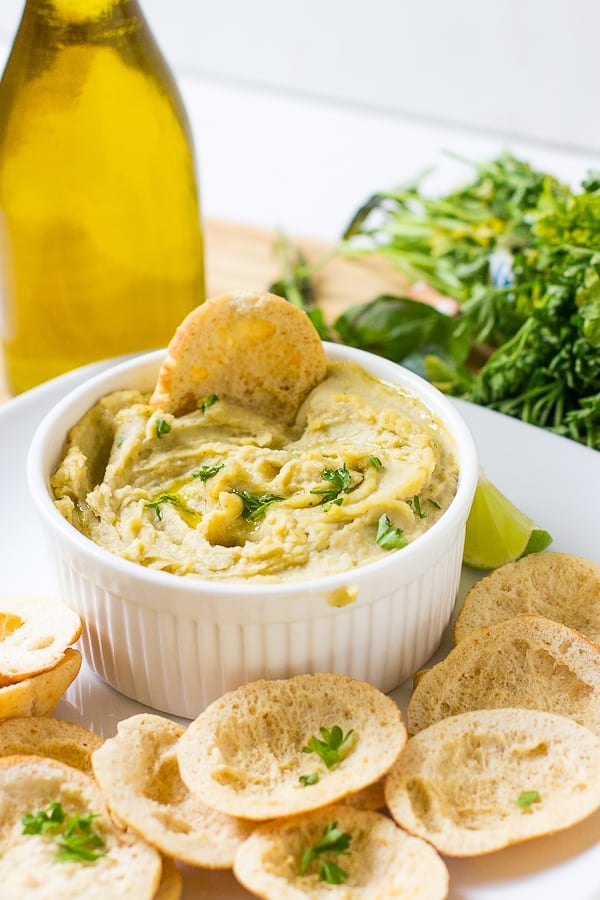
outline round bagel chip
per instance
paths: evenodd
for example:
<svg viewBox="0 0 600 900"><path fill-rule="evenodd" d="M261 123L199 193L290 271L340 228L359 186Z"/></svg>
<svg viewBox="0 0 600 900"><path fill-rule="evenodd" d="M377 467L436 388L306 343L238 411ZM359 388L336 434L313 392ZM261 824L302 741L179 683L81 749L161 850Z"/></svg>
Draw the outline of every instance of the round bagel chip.
<svg viewBox="0 0 600 900"><path fill-rule="evenodd" d="M181 774L189 789L209 805L229 815L255 820L291 815L331 804L372 784L384 775L396 759L407 739L400 711L393 700L371 685L345 676L333 674L313 674L278 680L260 680L249 683L225 695L207 707L189 727L179 742L177 753Z"/></svg>
<svg viewBox="0 0 600 900"><path fill-rule="evenodd" d="M231 868L236 849L251 832L250 824L223 814L207 806L187 789L179 774L176 752L176 744L185 731L183 726L157 715L139 714L119 722L116 736L108 739L93 754L93 770L107 805L118 820L133 829L164 854L194 866L217 869Z"/></svg>
<svg viewBox="0 0 600 900"><path fill-rule="evenodd" d="M569 554L551 551L545 551L528 555L517 561L501 566L485 576L469 589L464 599L463 605L454 625L454 638L456 643L478 627L496 624L519 614L537 614L571 627L600 645L600 566L589 560Z"/></svg>
<svg viewBox="0 0 600 900"><path fill-rule="evenodd" d="M183 321L170 341L150 403L173 415L182 415L195 409L209 398L216 397L243 406L287 424L292 424L304 398L326 375L326 357L320 337L306 313L279 296L263 292L239 292L222 294L207 301L191 312Z"/></svg>
<svg viewBox="0 0 600 900"><path fill-rule="evenodd" d="M494 625L481 627L463 638L450 652L444 660L422 673L414 689L407 708L407 727L413 735L442 718L472 710L514 706L551 712L570 717L600 736L600 648L580 634L564 625L540 616L522 614Z"/></svg>
<svg viewBox="0 0 600 900"><path fill-rule="evenodd" d="M338 802L350 805L358 809L369 811L379 811L385 809L385 802L384 789L385 777L381 777L378 781L355 793L349 794Z"/></svg>
<svg viewBox="0 0 600 900"><path fill-rule="evenodd" d="M54 900L58 897L84 897L88 900L127 898L131 900L149 900L154 897L161 878L161 856L140 837L119 830L111 820L97 786L92 778L80 771L55 760L34 756L12 756L0 759L0 882L3 900L21 900L25 897L34 897L38 900Z"/></svg>
<svg viewBox="0 0 600 900"><path fill-rule="evenodd" d="M386 778L385 794L388 807L393 817L402 828L429 841L440 852L449 856L474 856L497 850L509 845L564 829L587 817L600 807L600 737L566 717L535 710L504 708L463 713L438 722L411 738L401 756Z"/></svg>
<svg viewBox="0 0 600 900"><path fill-rule="evenodd" d="M27 595L12 595L0 598L0 686L11 684L52 668L61 660L67 647L76 641L81 632L81 621L78 614L61 601L50 597Z"/></svg>
<svg viewBox="0 0 600 900"><path fill-rule="evenodd" d="M103 739L98 735L77 724L53 718L40 716L8 719L0 722L0 757L16 755L34 755L52 758L78 769L92 775L91 754L103 744Z"/></svg>
<svg viewBox="0 0 600 900"><path fill-rule="evenodd" d="M329 898L341 895L347 900L366 898L370 900L386 900L411 897L415 900L442 900L447 896L449 876L445 864L429 844L400 830L389 817L373 811L360 810L344 805L335 805L318 811L259 825L236 854L234 873L239 882L257 896L271 900L300 900L304 898Z"/></svg>
<svg viewBox="0 0 600 900"><path fill-rule="evenodd" d="M162 864L161 879L157 890L153 900L179 900L182 894L183 888L183 879L181 873L177 867L175 862L171 857L162 856Z"/></svg>
<svg viewBox="0 0 600 900"><path fill-rule="evenodd" d="M80 671L82 660L81 652L69 647L62 657L53 668L12 684L0 688L0 720L18 717L51 716L65 692Z"/></svg>

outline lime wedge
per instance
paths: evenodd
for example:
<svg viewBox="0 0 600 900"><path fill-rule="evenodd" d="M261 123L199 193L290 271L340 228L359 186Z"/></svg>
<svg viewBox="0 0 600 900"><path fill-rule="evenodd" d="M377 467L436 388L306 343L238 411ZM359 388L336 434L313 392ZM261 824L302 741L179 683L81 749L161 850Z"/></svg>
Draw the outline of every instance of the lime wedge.
<svg viewBox="0 0 600 900"><path fill-rule="evenodd" d="M463 556L464 563L475 568L489 570L519 558L531 552L538 552L546 548L552 541L551 535L537 526L527 515L520 510L491 483L481 472L472 507L466 525L466 535Z"/></svg>

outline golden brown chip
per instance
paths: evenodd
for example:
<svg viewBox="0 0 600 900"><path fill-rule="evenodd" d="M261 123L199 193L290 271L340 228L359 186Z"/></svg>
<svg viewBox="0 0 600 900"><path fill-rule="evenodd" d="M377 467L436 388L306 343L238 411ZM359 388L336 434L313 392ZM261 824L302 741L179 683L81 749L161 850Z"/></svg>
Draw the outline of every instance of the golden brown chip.
<svg viewBox="0 0 600 900"><path fill-rule="evenodd" d="M179 900L182 894L183 882L182 876L176 865L174 860L167 856L162 856L162 864L161 879L156 893L153 900Z"/></svg>
<svg viewBox="0 0 600 900"><path fill-rule="evenodd" d="M206 302L190 313L178 328L168 347L167 355L160 369L151 404L175 415L190 412L208 397L214 395L285 423L293 422L300 405L310 391L326 376L326 358L319 335L307 315L281 297L263 292L224 293Z"/></svg>
<svg viewBox="0 0 600 900"><path fill-rule="evenodd" d="M519 560L499 567L477 582L467 593L454 626L454 638L457 643L478 627L496 624L519 614L537 614L569 626L600 645L600 566L590 560L564 553L545 551L528 555Z"/></svg>
<svg viewBox="0 0 600 900"><path fill-rule="evenodd" d="M507 708L463 713L437 722L410 739L396 764L386 778L385 795L389 810L400 826L430 842L441 852L450 856L472 856L487 853L518 842L566 828L593 813L600 805L600 737L566 717L533 710Z"/></svg>
<svg viewBox="0 0 600 900"><path fill-rule="evenodd" d="M314 812L260 825L236 853L234 872L238 880L257 896L271 900L295 900L300 897L327 898L337 895L347 898L367 897L371 900L391 900L395 898L412 898L416 900L443 900L447 895L449 877L446 867L434 849L424 841L406 834L387 817L375 812L355 809L345 805L336 805ZM326 831L331 835L334 826L347 847L340 852L334 851L316 855L308 861L309 852L321 842ZM330 873L334 866L342 871L340 889L320 876L324 862L328 864ZM303 862L308 863L303 873Z"/></svg>
<svg viewBox="0 0 600 900"><path fill-rule="evenodd" d="M190 793L180 777L176 754L176 746L185 729L181 725L157 715L139 714L119 722L116 736L107 740L93 755L94 774L107 804L119 821L133 829L163 853L192 865L208 868L230 868L237 848L249 834L252 826L214 810Z"/></svg>
<svg viewBox="0 0 600 900"><path fill-rule="evenodd" d="M384 787L385 779L382 778L376 782L357 792L348 795L340 801L359 809L370 811L377 811L382 810L386 807L384 792Z"/></svg>
<svg viewBox="0 0 600 900"><path fill-rule="evenodd" d="M92 774L91 758L92 752L102 745L103 739L98 735L74 723L53 718L28 716L21 718L11 718L0 722L0 757L15 755L36 755L55 759L87 773Z"/></svg>
<svg viewBox="0 0 600 900"><path fill-rule="evenodd" d="M53 713L61 698L80 670L82 658L78 650L68 648L61 659L53 668L24 680L0 688L0 720L16 717L37 716L48 716Z"/></svg>
<svg viewBox="0 0 600 900"><path fill-rule="evenodd" d="M407 739L400 712L393 700L371 685L342 675L316 674L271 681L261 680L247 684L215 701L192 723L179 741L177 753L182 777L192 791L208 804L227 814L257 820L303 812L330 804L364 788L381 778L395 761Z"/></svg>
<svg viewBox="0 0 600 900"><path fill-rule="evenodd" d="M109 898L152 899L155 894L161 877L161 859L159 854L140 838L117 828L110 818L96 784L92 778L80 771L55 760L34 756L13 756L0 759L0 881L2 897L34 897L40 900L54 900L58 897L84 897L88 900L105 900ZM93 830L101 839L100 854L93 864L82 864L81 860L55 860L59 849L53 831L40 834L23 832L22 816L29 812L35 817L51 803L59 803L67 821L75 816L93 815Z"/></svg>
<svg viewBox="0 0 600 900"><path fill-rule="evenodd" d="M54 667L62 657L67 647L76 641L81 632L81 621L78 614L61 601L50 597L23 595L12 595L0 598L0 686L14 683Z"/></svg>
<svg viewBox="0 0 600 900"><path fill-rule="evenodd" d="M408 731L414 734L443 718L471 710L488 708L521 707L546 711L568 716L600 735L600 648L576 631L542 616L522 615L488 626L484 626L468 634L453 648L445 659L424 672L414 689L407 708Z"/></svg>

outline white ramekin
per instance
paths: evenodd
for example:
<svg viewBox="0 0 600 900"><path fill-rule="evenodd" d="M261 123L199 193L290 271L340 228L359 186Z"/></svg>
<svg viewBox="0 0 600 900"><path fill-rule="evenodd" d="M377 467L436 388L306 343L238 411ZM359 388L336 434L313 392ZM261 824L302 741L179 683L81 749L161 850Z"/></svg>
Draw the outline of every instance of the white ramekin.
<svg viewBox="0 0 600 900"><path fill-rule="evenodd" d="M379 379L400 385L423 400L454 438L460 473L457 494L445 514L417 541L385 558L347 572L285 584L222 583L154 571L111 554L77 531L54 507L48 482L59 461L67 432L101 395L123 388L152 390L164 349L126 361L94 377L70 393L49 412L35 432L28 458L28 484L49 542L63 597L83 617L82 648L89 665L103 680L127 696L171 715L193 718L213 699L249 680L315 672L337 672L368 681L387 693L421 667L436 649L452 614L459 584L465 528L478 477L477 455L470 430L451 402L423 379L388 360L348 347L325 344L330 360L354 360ZM335 590L344 587L357 589L356 601L340 608L331 604Z"/></svg>

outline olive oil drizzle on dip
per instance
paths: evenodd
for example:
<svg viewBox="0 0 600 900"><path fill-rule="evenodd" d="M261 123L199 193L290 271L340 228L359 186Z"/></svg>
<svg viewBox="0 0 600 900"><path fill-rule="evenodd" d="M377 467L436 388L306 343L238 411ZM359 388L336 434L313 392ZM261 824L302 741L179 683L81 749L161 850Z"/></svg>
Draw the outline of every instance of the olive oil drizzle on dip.
<svg viewBox="0 0 600 900"><path fill-rule="evenodd" d="M291 427L218 399L178 418L149 406L147 397L135 391L120 391L101 399L70 431L62 460L51 482L58 509L74 526L98 544L127 559L171 573L215 579L289 581L349 570L401 549L424 533L445 511L457 491L458 469L451 437L423 403L400 388L378 381L353 362L330 363L327 376L310 394Z"/></svg>

